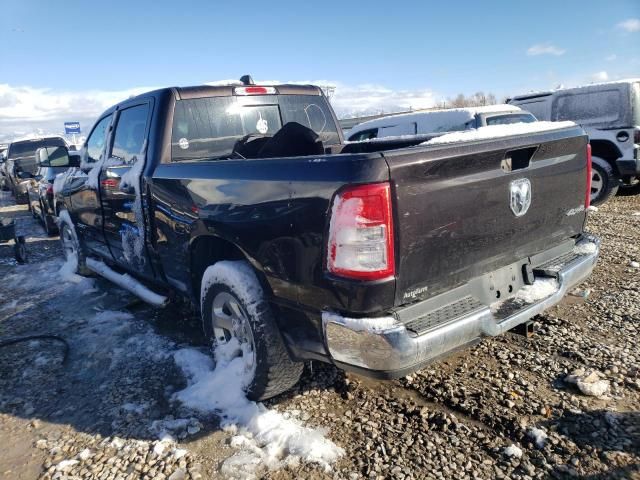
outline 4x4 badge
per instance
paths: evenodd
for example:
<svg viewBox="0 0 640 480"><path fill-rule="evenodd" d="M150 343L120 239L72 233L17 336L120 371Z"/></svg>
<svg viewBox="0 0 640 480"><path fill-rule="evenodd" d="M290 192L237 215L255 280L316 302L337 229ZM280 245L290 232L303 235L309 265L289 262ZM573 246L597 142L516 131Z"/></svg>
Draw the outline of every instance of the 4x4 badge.
<svg viewBox="0 0 640 480"><path fill-rule="evenodd" d="M516 217L524 216L528 210L531 204L532 190L530 181L526 178L512 181L510 184L510 206L512 211Z"/></svg>

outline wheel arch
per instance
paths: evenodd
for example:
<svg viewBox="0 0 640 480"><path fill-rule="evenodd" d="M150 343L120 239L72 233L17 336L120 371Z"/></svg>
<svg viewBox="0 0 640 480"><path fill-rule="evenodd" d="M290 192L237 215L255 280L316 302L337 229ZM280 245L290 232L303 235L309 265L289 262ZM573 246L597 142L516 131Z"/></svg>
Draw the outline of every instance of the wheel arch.
<svg viewBox="0 0 640 480"><path fill-rule="evenodd" d="M191 242L189 256L191 279L191 293L192 297L197 303L199 310L201 282L204 272L210 266L222 260L243 260L250 264L254 271L262 287L269 296L272 292L270 286L258 262L254 259L235 243L221 237L213 235L205 235L196 238Z"/></svg>
<svg viewBox="0 0 640 480"><path fill-rule="evenodd" d="M623 155L615 144L609 140L590 140L593 156L601 158L609 163L616 174L620 175L615 161Z"/></svg>

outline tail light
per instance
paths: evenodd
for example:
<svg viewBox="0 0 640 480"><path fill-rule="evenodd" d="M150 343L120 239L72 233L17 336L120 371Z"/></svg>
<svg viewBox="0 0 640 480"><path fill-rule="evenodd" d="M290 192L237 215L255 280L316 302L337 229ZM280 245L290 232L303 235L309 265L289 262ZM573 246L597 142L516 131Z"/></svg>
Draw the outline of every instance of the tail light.
<svg viewBox="0 0 640 480"><path fill-rule="evenodd" d="M636 144L640 144L640 128L636 128L634 131L634 143Z"/></svg>
<svg viewBox="0 0 640 480"><path fill-rule="evenodd" d="M330 223L327 265L329 272L344 277L365 280L376 280L391 277L395 274L394 253L394 240L390 188L388 182L351 187L340 192L334 199Z"/></svg>
<svg viewBox="0 0 640 480"><path fill-rule="evenodd" d="M275 94L277 93L275 87L251 86L245 87L234 87L234 95L258 95Z"/></svg>
<svg viewBox="0 0 640 480"><path fill-rule="evenodd" d="M53 184L48 184L46 190L46 194L49 195L53 195Z"/></svg>
<svg viewBox="0 0 640 480"><path fill-rule="evenodd" d="M587 166L586 192L585 197L585 209L589 208L590 204L591 190L592 168L592 149L590 144L588 143L586 148Z"/></svg>

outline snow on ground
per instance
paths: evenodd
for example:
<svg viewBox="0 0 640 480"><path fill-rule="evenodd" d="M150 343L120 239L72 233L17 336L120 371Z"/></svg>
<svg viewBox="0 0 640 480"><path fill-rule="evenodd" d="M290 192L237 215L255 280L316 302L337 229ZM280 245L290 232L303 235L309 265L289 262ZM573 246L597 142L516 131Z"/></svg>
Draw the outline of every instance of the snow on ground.
<svg viewBox="0 0 640 480"><path fill-rule="evenodd" d="M516 444L512 444L508 447L504 449L504 454L510 457L512 457L521 458L523 454L522 449L515 445Z"/></svg>
<svg viewBox="0 0 640 480"><path fill-rule="evenodd" d="M229 352L240 347L231 341L215 351L216 366L210 356L192 348L180 349L174 353L174 359L188 379L188 386L175 394L175 398L191 409L203 413L216 413L222 420L222 426L228 431L237 432L231 444L239 449L238 453L225 461L222 468L223 473L231 477L246 478L256 475L261 468L277 469L300 460L319 464L329 471L337 459L344 454L344 450L325 437L323 431L306 427L296 419L286 418L283 414L247 399L244 390L248 380L242 357L230 357Z"/></svg>
<svg viewBox="0 0 640 480"><path fill-rule="evenodd" d="M543 448L545 444L548 439L547 433L543 430L535 427L531 427L528 431L527 434L534 442L539 449Z"/></svg>
<svg viewBox="0 0 640 480"><path fill-rule="evenodd" d="M554 122L540 121L542 122L523 123L519 123L503 125L494 125L483 127L473 130L455 132L443 135L427 141L420 144L427 146L438 145L462 142L467 142L485 140L516 135L530 134L565 128L575 126L575 123L570 121L558 122Z"/></svg>

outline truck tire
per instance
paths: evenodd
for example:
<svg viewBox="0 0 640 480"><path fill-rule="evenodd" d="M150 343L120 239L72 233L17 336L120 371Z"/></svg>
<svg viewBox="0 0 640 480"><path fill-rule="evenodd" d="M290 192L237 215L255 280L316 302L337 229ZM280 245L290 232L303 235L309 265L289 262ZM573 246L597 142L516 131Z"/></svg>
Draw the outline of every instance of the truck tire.
<svg viewBox="0 0 640 480"><path fill-rule="evenodd" d="M605 160L599 157L593 156L592 161L591 198L591 205L599 205L607 201L610 197L615 195L618 191L620 180L613 170L612 166Z"/></svg>
<svg viewBox="0 0 640 480"><path fill-rule="evenodd" d="M237 340L240 346L235 355L244 359L245 367L245 390L249 400L265 400L288 390L298 382L303 369L303 364L291 361L276 324L273 312L265 297L263 290L251 266L246 261L221 261L207 268L202 278L201 297L201 307L204 331L214 348L224 345Z"/></svg>
<svg viewBox="0 0 640 480"><path fill-rule="evenodd" d="M89 276L93 273L86 265L86 255L84 247L81 241L78 237L73 224L71 221L67 211L64 210L60 212L59 222L60 240L64 256L66 261L75 263L75 273L84 276Z"/></svg>

